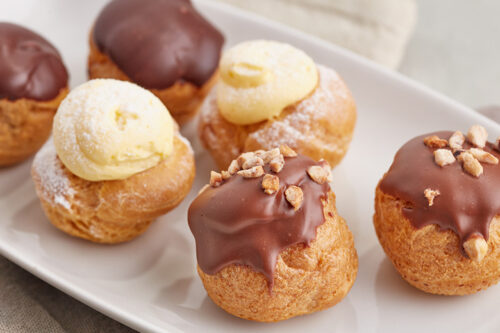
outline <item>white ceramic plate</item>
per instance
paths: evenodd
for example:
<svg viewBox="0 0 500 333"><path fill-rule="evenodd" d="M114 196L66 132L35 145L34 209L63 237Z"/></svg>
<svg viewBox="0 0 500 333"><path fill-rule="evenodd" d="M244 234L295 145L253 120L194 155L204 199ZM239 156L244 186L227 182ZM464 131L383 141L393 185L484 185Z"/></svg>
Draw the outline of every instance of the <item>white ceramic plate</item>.
<svg viewBox="0 0 500 333"><path fill-rule="evenodd" d="M207 296L195 271L194 241L187 226L186 211L196 193L208 179L208 172L214 167L211 158L197 145L193 128L184 130L186 136L194 142L198 172L192 192L177 209L157 221L144 235L129 243L115 246L96 245L67 236L50 225L42 212L29 175L31 161L0 171L0 253L51 284L96 309L140 331L201 332L302 332L306 331L317 332L491 332L500 330L500 286L472 296L462 297L443 297L428 295L411 287L402 280L385 257L376 237L372 224L374 189L379 178L389 166L398 147L411 137L426 132L442 129L467 129L472 123L481 123L493 135L500 135L499 125L448 99L399 75L383 69L351 53L304 34L229 7L209 2L196 1L199 9L225 33L228 45L248 39L263 38L285 41L303 49L317 61L336 69L346 80L357 102L359 117L351 149L340 166L335 169L333 186L338 198L338 210L345 218L354 234L360 260L358 277L351 292L340 304L326 311L273 324L254 323L233 317L216 307ZM28 1L2 0L0 4L0 19L19 22L35 29L50 39L59 47L71 72L73 86L85 81L88 30L104 1L32 0Z"/></svg>

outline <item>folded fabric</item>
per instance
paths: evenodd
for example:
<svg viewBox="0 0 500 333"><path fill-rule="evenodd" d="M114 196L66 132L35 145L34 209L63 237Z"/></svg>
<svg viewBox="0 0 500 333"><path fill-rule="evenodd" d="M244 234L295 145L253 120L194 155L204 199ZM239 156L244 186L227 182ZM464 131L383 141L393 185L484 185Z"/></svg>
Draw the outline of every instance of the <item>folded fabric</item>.
<svg viewBox="0 0 500 333"><path fill-rule="evenodd" d="M397 68L404 53L405 47L416 22L417 10L415 0L276 0L216 0L226 3L251 11L315 35L333 43L349 49L390 68Z"/></svg>

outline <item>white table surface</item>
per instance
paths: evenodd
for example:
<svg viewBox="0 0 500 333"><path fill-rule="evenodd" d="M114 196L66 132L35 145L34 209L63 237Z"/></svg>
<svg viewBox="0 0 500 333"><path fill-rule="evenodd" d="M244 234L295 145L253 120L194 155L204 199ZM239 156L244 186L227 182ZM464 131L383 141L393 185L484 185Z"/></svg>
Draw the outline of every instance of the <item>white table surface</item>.
<svg viewBox="0 0 500 333"><path fill-rule="evenodd" d="M408 45L407 53L400 67L402 73L435 89L471 107L500 103L500 25L499 21L500 1L494 0L419 0L419 18L414 35ZM107 318L41 281L0 256L0 282L10 283L15 280L24 281L16 287L20 290L9 290L30 295L33 300L33 306L42 306L58 322L63 330L70 331L72 327L72 318L77 317L89 323L82 332L106 331L111 332L128 332L127 328ZM78 2L78 7L85 11L85 2ZM84 73L77 73L72 79L80 79ZM6 306L0 298L0 310ZM65 304L65 309L59 308L61 303ZM92 2L102 2L102 0L92 0ZM67 311L71 311L74 315L68 315ZM87 55L80 55L82 59ZM16 21L24 19L20 17Z"/></svg>

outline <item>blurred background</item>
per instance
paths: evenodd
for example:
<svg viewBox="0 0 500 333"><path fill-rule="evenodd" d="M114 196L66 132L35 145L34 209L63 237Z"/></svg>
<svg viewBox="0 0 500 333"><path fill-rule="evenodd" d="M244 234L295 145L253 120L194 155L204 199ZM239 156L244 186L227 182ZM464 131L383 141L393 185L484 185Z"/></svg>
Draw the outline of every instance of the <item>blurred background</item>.
<svg viewBox="0 0 500 333"><path fill-rule="evenodd" d="M500 109L495 106L500 104L500 1L496 0L263 0L204 0L224 2L248 10L309 33L358 53L390 69L395 70L460 102L475 109L480 109L500 122ZM14 331L19 332L40 331L63 332L125 332L129 329L104 316L48 285L0 256L0 332ZM75 10L85 17L95 17L107 0L68 1L64 0L22 0L23 6L11 6L12 0L0 0L0 20L17 22L41 31L52 25L73 24L64 14L69 10ZM57 45L70 43L77 38L87 39L89 26L82 26L80 36L68 35L65 29L58 29L56 35L47 37ZM68 64L85 61L86 56L76 49L65 51L64 58ZM72 73L72 85L84 81L86 73Z"/></svg>

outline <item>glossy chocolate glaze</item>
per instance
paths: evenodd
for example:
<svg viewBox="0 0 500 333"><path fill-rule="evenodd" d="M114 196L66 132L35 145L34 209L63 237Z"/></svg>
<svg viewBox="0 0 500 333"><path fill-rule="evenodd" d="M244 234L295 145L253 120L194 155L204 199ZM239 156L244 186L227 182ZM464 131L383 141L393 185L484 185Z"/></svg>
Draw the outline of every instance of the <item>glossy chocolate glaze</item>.
<svg viewBox="0 0 500 333"><path fill-rule="evenodd" d="M32 31L17 25L0 21L0 99L16 100L22 98L26 98L43 101L53 99L59 94L60 90L67 86L68 76L66 69L58 52L48 41L39 35Z"/></svg>
<svg viewBox="0 0 500 333"><path fill-rule="evenodd" d="M223 268L232 264L248 265L256 271L263 273L272 289L275 267L279 253L290 246L301 243L308 245L316 238L316 228L325 222L322 200L326 200L327 194L330 189L328 183L320 185L311 180L306 172L309 166L321 164L301 155L285 159L284 169L277 174L280 180L279 190L273 195L265 194L261 186L262 177L247 179L235 174L219 187L206 189L192 203L188 211L188 222L196 241L197 256L199 267L207 274L214 275ZM301 187L304 197L301 207L297 211L286 201L284 193L289 184ZM266 173L274 174L266 165Z"/></svg>
<svg viewBox="0 0 500 333"><path fill-rule="evenodd" d="M426 146L423 141L426 136L436 135L443 139L449 139L453 132L443 131L420 136L409 141L398 151L391 167L379 184L381 191L407 203L402 211L416 229L431 224L437 224L441 230L452 230L458 235L462 243L472 236L477 235L488 239L489 225L492 219L500 213L500 164L494 165L482 163L484 173L477 178L472 176L463 170L461 164L457 161L450 165L440 167L434 162L433 149ZM424 194L426 188L440 191L440 195L435 198L433 206L429 206ZM493 149L492 143L488 143L484 150L500 158L500 153ZM467 149L472 146L466 142L463 147Z"/></svg>
<svg viewBox="0 0 500 333"><path fill-rule="evenodd" d="M212 75L217 68L224 39L221 33L217 30L196 11L189 0L113 0L101 12L95 23L93 36L96 44L101 51L109 56L126 75L134 82L148 89L164 89L169 87L179 80L184 80L201 87Z"/></svg>

